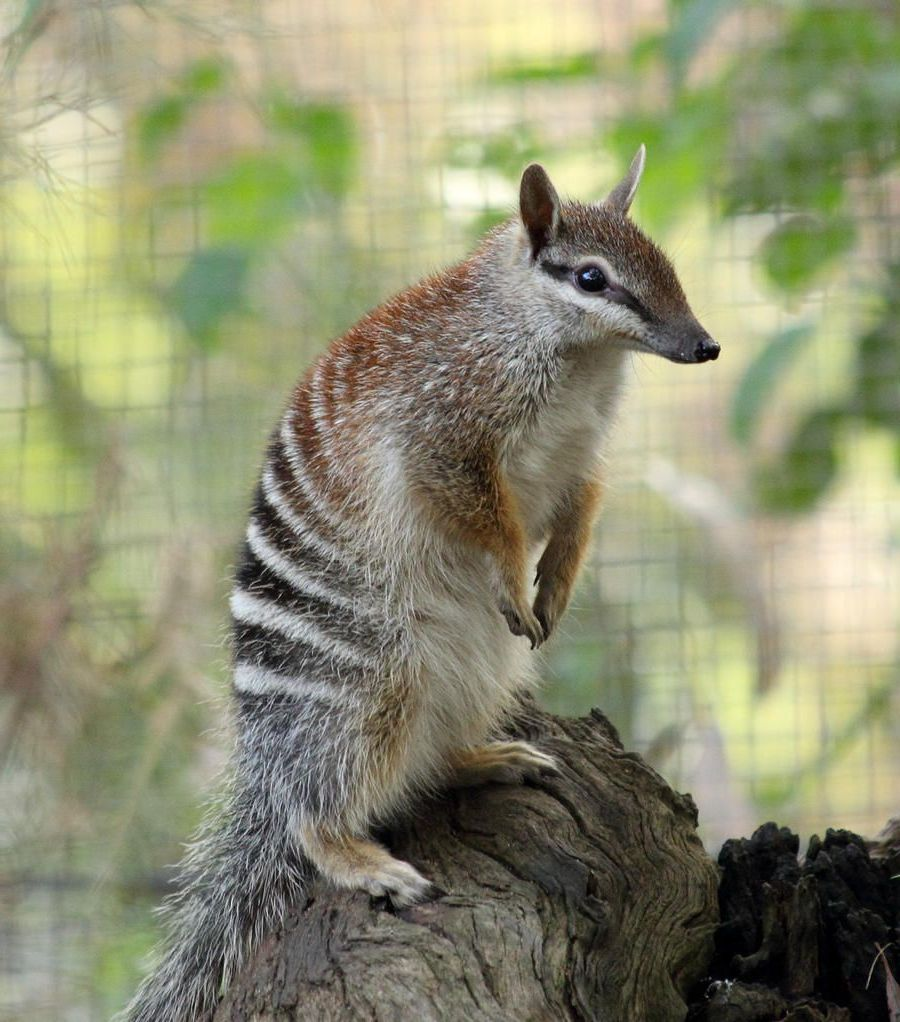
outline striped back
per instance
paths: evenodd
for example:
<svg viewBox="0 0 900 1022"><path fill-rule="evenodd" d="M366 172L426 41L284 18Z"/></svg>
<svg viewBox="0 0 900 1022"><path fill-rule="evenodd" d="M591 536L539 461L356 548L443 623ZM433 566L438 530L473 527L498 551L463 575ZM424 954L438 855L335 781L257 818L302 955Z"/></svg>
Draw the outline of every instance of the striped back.
<svg viewBox="0 0 900 1022"><path fill-rule="evenodd" d="M303 381L269 444L260 482L255 494L230 604L233 620L234 685L238 694L279 694L345 704L352 701L364 680L371 676L387 646L383 616L376 613L378 594L367 565L355 550L340 504L335 503L337 468L327 460L323 433L315 424L310 409L310 389L315 387L315 377Z"/></svg>

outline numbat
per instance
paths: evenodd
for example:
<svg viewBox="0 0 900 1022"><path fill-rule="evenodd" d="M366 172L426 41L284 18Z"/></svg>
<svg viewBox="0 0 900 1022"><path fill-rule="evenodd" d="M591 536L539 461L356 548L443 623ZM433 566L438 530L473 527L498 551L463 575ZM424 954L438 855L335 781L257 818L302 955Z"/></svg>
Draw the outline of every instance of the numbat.
<svg viewBox="0 0 900 1022"><path fill-rule="evenodd" d="M629 352L650 352L684 364L716 359L720 349L694 318L669 259L627 217L645 163L642 146L623 181L599 204L562 203L543 168L530 165L522 176L519 215L490 233L471 258L394 296L336 340L298 383L268 445L231 596L237 743L231 784L221 808L189 851L180 875L180 893L168 904L169 941L160 962L124 1013L129 1022L206 1022L239 964L308 884L314 868L336 884L386 897L400 907L435 895L429 880L368 837L371 828L409 810L421 793L456 784L521 781L555 768L551 756L526 743L500 740L500 727L517 694L535 683L530 651L547 640L565 609L591 534L601 492L598 460L610 431Z"/></svg>

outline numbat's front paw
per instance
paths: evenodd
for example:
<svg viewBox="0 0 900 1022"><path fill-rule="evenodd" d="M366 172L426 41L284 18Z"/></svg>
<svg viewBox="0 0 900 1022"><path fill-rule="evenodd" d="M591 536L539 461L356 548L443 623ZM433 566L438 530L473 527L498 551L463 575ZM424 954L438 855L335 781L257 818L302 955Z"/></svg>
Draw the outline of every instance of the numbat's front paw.
<svg viewBox="0 0 900 1022"><path fill-rule="evenodd" d="M543 636L545 641L551 635L562 612L564 601L557 596L555 592L549 588L540 587L538 591L533 610L536 617L542 629Z"/></svg>
<svg viewBox="0 0 900 1022"><path fill-rule="evenodd" d="M507 741L503 742L493 742L481 747L464 750L454 760L455 773L454 780L458 786L467 787L491 782L509 784L519 784L526 780L536 780L547 773L559 773L558 764L554 758L524 741Z"/></svg>
<svg viewBox="0 0 900 1022"><path fill-rule="evenodd" d="M508 603L502 601L499 609L506 619L510 632L516 636L528 636L532 649L538 648L544 640L545 636L544 629L532 609L525 604L515 607Z"/></svg>

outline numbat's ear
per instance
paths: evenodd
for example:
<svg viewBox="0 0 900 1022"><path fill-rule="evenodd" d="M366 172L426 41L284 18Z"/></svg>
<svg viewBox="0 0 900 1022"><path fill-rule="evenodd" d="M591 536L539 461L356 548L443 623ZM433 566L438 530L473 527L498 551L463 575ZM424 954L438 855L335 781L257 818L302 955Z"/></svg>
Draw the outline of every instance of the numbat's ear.
<svg viewBox="0 0 900 1022"><path fill-rule="evenodd" d="M532 258L536 259L541 250L550 242L558 227L560 201L553 185L543 167L537 164L532 164L526 168L521 179L520 194L520 212L522 221L528 233L531 242Z"/></svg>
<svg viewBox="0 0 900 1022"><path fill-rule="evenodd" d="M606 206L621 216L625 216L628 212L632 203L644 170L646 155L646 148L642 143L634 157L626 175L610 193L605 202Z"/></svg>

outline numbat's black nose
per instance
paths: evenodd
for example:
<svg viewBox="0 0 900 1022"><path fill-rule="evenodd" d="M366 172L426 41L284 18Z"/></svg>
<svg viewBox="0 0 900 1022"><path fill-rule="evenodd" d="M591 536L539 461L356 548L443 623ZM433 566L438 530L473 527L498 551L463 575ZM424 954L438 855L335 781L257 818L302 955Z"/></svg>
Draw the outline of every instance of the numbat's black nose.
<svg viewBox="0 0 900 1022"><path fill-rule="evenodd" d="M705 338L697 344L694 350L694 359L697 363L717 359L720 352L720 345L711 338Z"/></svg>

